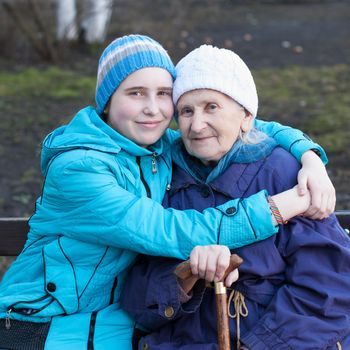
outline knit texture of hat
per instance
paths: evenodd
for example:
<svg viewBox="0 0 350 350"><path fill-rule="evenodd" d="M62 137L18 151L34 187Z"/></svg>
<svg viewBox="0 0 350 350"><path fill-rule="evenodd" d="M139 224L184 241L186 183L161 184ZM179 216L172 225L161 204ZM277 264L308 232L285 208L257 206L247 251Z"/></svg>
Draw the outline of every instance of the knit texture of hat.
<svg viewBox="0 0 350 350"><path fill-rule="evenodd" d="M111 96L121 83L124 80L131 74L136 71L143 68L152 67L162 68L168 71L175 80L175 68L169 56L164 48L156 41L147 36L139 35L129 35L118 38L108 45L100 57L97 76L97 82L95 99L97 112L101 114L104 110Z"/></svg>
<svg viewBox="0 0 350 350"><path fill-rule="evenodd" d="M210 89L218 91L229 96L251 113L255 118L257 114L258 104L258 99L256 87L250 70L240 57L231 50L217 48L210 45L202 45L185 56L176 66L176 78L173 89L173 101L176 104L181 96L187 92L199 89Z"/></svg>

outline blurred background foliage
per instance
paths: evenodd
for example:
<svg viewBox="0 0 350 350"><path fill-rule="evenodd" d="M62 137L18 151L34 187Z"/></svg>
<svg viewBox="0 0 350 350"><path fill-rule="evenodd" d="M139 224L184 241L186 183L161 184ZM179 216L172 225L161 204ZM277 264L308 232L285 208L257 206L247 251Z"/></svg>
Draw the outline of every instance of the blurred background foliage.
<svg viewBox="0 0 350 350"><path fill-rule="evenodd" d="M74 41L58 40L55 36L55 1L31 0L10 1L26 30L32 31L32 40L20 27L7 11L0 11L0 47L1 51L0 70L0 216L28 216L33 212L35 199L40 194L42 181L40 173L40 143L44 136L54 128L69 121L76 111L88 104L94 104L95 78L98 58L106 43L121 35L131 33L147 34L162 42L176 62L189 51L203 43L234 49L251 68L258 87L259 97L259 118L273 120L302 129L325 148L330 158L328 169L338 192L337 209L350 209L350 191L349 187L350 169L350 37L349 33L350 13L350 1L324 1L318 0L293 1L175 0L171 1L153 0L135 1L117 0L113 1L112 14L104 43L86 43L82 32ZM34 2L38 13L29 11ZM42 48L37 49L33 40ZM35 21L36 14L40 19Z"/></svg>

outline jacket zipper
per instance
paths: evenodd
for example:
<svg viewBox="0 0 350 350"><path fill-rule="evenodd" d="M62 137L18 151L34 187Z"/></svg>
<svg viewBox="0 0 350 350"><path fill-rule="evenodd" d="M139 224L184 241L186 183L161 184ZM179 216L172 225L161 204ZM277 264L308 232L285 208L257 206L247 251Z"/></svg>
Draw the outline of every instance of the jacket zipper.
<svg viewBox="0 0 350 350"><path fill-rule="evenodd" d="M111 305L113 303L114 299L114 293L116 288L118 284L118 277L115 277L114 282L112 287L110 296L110 300L109 304Z"/></svg>
<svg viewBox="0 0 350 350"><path fill-rule="evenodd" d="M141 165L141 157L137 155L136 160L140 170L140 178L146 190L147 196L147 197L151 198L151 194L149 185L148 184L145 180L142 170Z"/></svg>
<svg viewBox="0 0 350 350"><path fill-rule="evenodd" d="M154 152L153 151L151 160L152 166L152 172L153 174L157 173L157 167L156 160L157 154L158 153Z"/></svg>
<svg viewBox="0 0 350 350"><path fill-rule="evenodd" d="M89 332L88 339L87 350L94 350L94 336L96 320L97 315L97 311L93 311L95 312L92 312L90 320Z"/></svg>
<svg viewBox="0 0 350 350"><path fill-rule="evenodd" d="M29 301L18 301L8 306L5 317L6 321L5 324L10 326L11 328L10 321L10 316L12 312L14 312L22 315L29 316L36 314L44 309L54 301L53 297L44 305L39 308L40 309L35 309L28 307L17 308L16 306L23 303L30 304L38 302L46 299L51 296L49 294L45 294L45 295L39 298Z"/></svg>
<svg viewBox="0 0 350 350"><path fill-rule="evenodd" d="M8 331L11 328L10 315L12 311L12 308L10 308L6 311L5 322L5 327Z"/></svg>

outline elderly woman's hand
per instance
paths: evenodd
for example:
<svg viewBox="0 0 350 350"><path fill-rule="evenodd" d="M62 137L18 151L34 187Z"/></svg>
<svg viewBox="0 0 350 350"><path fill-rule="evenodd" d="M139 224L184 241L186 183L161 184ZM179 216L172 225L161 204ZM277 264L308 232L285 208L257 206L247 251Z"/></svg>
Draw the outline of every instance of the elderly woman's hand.
<svg viewBox="0 0 350 350"><path fill-rule="evenodd" d="M190 262L192 274L204 279L209 282L217 282L222 280L224 276L226 270L230 264L230 259L231 253L228 247L221 245L208 245L206 246L196 246L192 251L190 257ZM231 271L225 279L225 285L229 287L234 282L238 279L238 269Z"/></svg>
<svg viewBox="0 0 350 350"><path fill-rule="evenodd" d="M303 215L312 219L322 219L328 217L335 209L336 198L335 189L328 175L325 167L320 158L312 151L306 151L301 158L302 168L298 174L298 186L297 186L299 195L305 195L309 189L311 196L311 204L307 211Z"/></svg>

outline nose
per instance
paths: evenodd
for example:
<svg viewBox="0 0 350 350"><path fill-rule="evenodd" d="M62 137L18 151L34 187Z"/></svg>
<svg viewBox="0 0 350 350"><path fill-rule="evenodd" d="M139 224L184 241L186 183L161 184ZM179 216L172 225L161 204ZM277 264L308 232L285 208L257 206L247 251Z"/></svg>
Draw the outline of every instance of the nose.
<svg viewBox="0 0 350 350"><path fill-rule="evenodd" d="M198 134L199 133L206 127L206 123L201 113L195 112L192 116L191 120L191 124L190 126L191 132Z"/></svg>
<svg viewBox="0 0 350 350"><path fill-rule="evenodd" d="M158 114L159 110L160 110L159 105L155 97L149 97L146 102L146 104L144 108L144 111L145 115L153 116L157 114Z"/></svg>

